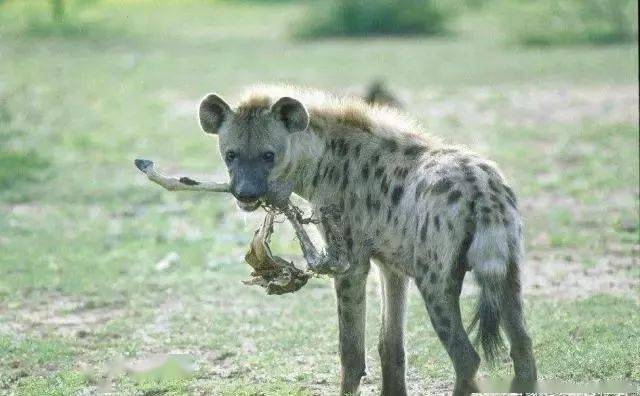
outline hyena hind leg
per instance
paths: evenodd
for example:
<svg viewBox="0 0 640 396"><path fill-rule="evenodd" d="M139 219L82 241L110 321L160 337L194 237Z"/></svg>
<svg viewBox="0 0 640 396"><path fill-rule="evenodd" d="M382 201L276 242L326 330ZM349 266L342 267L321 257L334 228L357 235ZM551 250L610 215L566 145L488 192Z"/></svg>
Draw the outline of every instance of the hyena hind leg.
<svg viewBox="0 0 640 396"><path fill-rule="evenodd" d="M523 312L519 278L518 277L518 262L510 262L505 284L502 305L502 317L501 324L507 336L510 346L510 355L514 363L514 370L515 374L513 390L519 392L533 392L537 378L537 373L536 364L532 348L532 342L526 328Z"/></svg>
<svg viewBox="0 0 640 396"><path fill-rule="evenodd" d="M459 303L459 296L464 274L461 275L460 279L442 278L443 274L426 270L422 275L416 278L416 283L424 300L433 326L441 342L445 347L452 361L456 375L454 395L466 395L478 391L474 378L480 363L480 358L470 341L462 322Z"/></svg>

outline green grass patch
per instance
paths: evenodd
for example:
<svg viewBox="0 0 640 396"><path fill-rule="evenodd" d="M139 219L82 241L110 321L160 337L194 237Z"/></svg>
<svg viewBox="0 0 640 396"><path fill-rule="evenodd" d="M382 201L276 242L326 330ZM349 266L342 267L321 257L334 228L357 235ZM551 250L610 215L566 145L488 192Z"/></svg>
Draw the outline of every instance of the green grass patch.
<svg viewBox="0 0 640 396"><path fill-rule="evenodd" d="M545 45L590 44L606 44L637 41L638 27L638 2L633 0L567 0L563 1L545 0L524 0L522 1L498 1L494 6L494 12L501 17L506 30L510 38L517 43L536 46Z"/></svg>
<svg viewBox="0 0 640 396"><path fill-rule="evenodd" d="M532 326L536 356L538 357L539 371L544 378L578 381L593 380L631 380L636 382L640 380L640 318L636 313L639 306L633 302L604 295L591 297L585 300L565 303L561 302L538 304L532 307L529 322Z"/></svg>
<svg viewBox="0 0 640 396"><path fill-rule="evenodd" d="M26 134L15 126L12 112L7 104L7 100L2 100L0 104L0 143L0 199L14 202L27 200L29 193L25 190L33 190L29 184L41 181L48 172L44 172L50 165L49 161L36 150L26 147L23 143L26 138Z"/></svg>
<svg viewBox="0 0 640 396"><path fill-rule="evenodd" d="M86 378L85 374L72 370L70 366L72 362L73 350L67 343L61 340L46 340L34 338L27 338L17 339L9 335L0 334L0 391L13 388L19 395L65 395L76 392L86 386Z"/></svg>
<svg viewBox="0 0 640 396"><path fill-rule="evenodd" d="M20 379L18 395L47 396L64 396L79 392L86 387L86 377L81 373L68 371L55 374L49 377L33 377L21 380Z"/></svg>
<svg viewBox="0 0 640 396"><path fill-rule="evenodd" d="M48 166L48 162L42 158L35 152L21 152L0 150L0 189L7 190L23 184L38 180L38 175Z"/></svg>
<svg viewBox="0 0 640 396"><path fill-rule="evenodd" d="M334 0L314 3L307 17L300 22L296 33L302 37L360 36L387 35L413 35L417 34L428 35L441 34L446 31L449 20L452 16L451 11L444 8L443 3L436 0L402 0L398 1L382 0Z"/></svg>
<svg viewBox="0 0 640 396"><path fill-rule="evenodd" d="M7 335L0 335L0 357L4 361L11 359L16 359L30 365L53 363L58 363L66 361L71 355L71 350L69 346L57 341L50 341L31 339L16 340Z"/></svg>

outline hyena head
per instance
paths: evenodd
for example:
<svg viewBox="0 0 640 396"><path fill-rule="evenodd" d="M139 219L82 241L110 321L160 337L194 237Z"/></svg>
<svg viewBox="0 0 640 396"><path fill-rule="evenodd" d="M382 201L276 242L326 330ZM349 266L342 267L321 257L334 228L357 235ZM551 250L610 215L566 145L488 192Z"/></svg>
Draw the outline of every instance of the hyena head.
<svg viewBox="0 0 640 396"><path fill-rule="evenodd" d="M299 101L284 96L272 104L270 99L266 97L253 98L233 109L217 94L209 94L202 100L199 110L199 118L202 129L207 133L218 135L219 149L229 172L231 188L239 207L245 211L253 211L259 207L261 198L278 193L272 191L278 183L272 183L289 160L288 156L289 138L292 133L303 131L307 128L309 120L308 112Z"/></svg>

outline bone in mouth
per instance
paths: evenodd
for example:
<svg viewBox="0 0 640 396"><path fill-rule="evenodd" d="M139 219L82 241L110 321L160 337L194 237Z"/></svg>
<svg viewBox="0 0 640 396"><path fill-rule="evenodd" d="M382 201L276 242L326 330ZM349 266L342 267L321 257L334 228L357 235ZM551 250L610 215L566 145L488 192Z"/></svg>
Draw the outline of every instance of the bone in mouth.
<svg viewBox="0 0 640 396"><path fill-rule="evenodd" d="M253 268L252 277L243 283L251 285L258 285L266 289L267 294L281 294L295 292L305 285L308 279L317 274L335 275L346 272L349 268L344 241L339 228L339 220L340 214L337 208L333 207L320 208L320 221L323 225L327 241L327 247L325 251L320 251L312 242L302 224L311 221L303 219L301 210L291 203L289 199L285 204L272 205L267 202L260 203L267 213L261 226L255 233L248 252L245 257L245 261ZM269 245L270 237L273 231L273 224L275 216L280 213L284 214L293 227L307 265L307 271L300 270L292 263L272 254ZM136 167L155 183L170 191L191 191L222 192L231 193L230 184L205 181L197 181L188 177L170 177L163 175L155 170L153 161L136 158L134 162Z"/></svg>

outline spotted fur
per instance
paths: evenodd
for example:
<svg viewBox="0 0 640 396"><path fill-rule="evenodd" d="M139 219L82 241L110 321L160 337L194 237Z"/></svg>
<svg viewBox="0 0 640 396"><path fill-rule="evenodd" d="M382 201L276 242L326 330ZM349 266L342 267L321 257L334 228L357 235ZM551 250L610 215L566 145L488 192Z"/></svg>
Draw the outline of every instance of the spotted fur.
<svg viewBox="0 0 640 396"><path fill-rule="evenodd" d="M364 371L364 308L365 284L370 261L374 261L381 272L383 303L379 347L383 372L383 394L400 395L405 394L403 329L407 279L414 279L427 307L434 329L451 357L456 373L456 392L474 391L473 379L480 360L463 327L458 302L463 279L467 271L472 271L482 290L474 323L478 323L478 338L488 358L493 358L501 346L499 327L502 323L511 344L511 352L517 379L535 380L535 364L522 316L518 275L518 266L522 259L522 222L514 193L494 164L463 148L444 145L439 139L428 135L413 120L389 107L372 106L353 98L337 98L323 93L284 87L258 87L250 90L235 109L243 120L269 116L269 107L281 97L291 97L301 102L309 116L308 129L288 136L280 157L269 174L271 182L285 179L294 185L294 191L316 208L331 206L342 208L340 221L344 226L351 271L335 278L340 328L340 346L342 369L341 393L356 392Z"/></svg>

